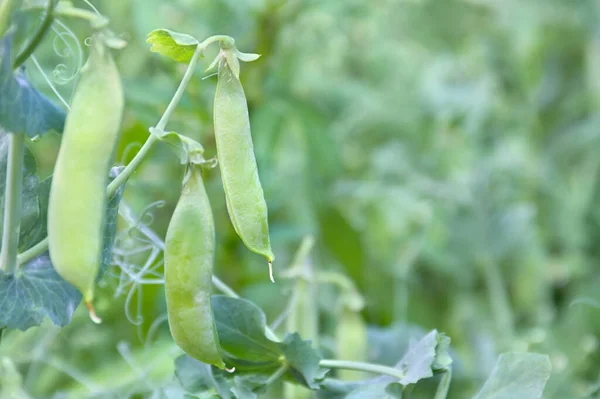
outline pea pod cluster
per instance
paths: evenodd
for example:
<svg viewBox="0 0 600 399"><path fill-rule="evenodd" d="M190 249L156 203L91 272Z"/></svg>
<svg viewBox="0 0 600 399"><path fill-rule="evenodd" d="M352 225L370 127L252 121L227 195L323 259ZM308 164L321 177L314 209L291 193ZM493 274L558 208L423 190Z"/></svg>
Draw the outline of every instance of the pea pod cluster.
<svg viewBox="0 0 600 399"><path fill-rule="evenodd" d="M203 362L224 368L219 340L216 330L211 305L211 290L215 243L214 223L210 203L203 184L201 166L190 163L184 182L181 195L169 224L165 244L165 288L168 317L171 334L178 346L191 356Z"/></svg>
<svg viewBox="0 0 600 399"><path fill-rule="evenodd" d="M50 257L57 272L82 292L93 317L92 305L95 281L101 262L106 201L106 183L119 135L124 105L123 89L119 73L112 57L101 36L95 34L92 38L89 59L81 71L80 79L77 84L70 110L66 119L61 145L55 166L48 207L48 232Z"/></svg>
<svg viewBox="0 0 600 399"><path fill-rule="evenodd" d="M238 64L230 65L232 57L232 49L223 50L219 65L218 80L214 104L214 128L218 159L225 193L228 212L235 231L250 250L266 257L269 263L271 280L273 280L271 267L274 257L270 242L268 224L268 212L255 158L251 133L247 103L244 91L236 72L239 68Z"/></svg>

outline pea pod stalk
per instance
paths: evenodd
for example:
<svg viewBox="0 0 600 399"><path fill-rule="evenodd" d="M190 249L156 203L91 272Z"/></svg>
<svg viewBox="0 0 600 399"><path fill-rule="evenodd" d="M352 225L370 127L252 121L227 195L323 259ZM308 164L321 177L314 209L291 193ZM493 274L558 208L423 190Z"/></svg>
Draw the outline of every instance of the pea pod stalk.
<svg viewBox="0 0 600 399"><path fill-rule="evenodd" d="M94 285L101 263L106 201L106 186L109 172L119 135L124 105L123 91L120 76L112 57L101 36L95 34L92 38L89 58L81 73L66 121L61 145L55 166L48 207L48 231L50 256L56 272L82 292L86 304L94 321L99 322L93 311Z"/></svg>
<svg viewBox="0 0 600 399"><path fill-rule="evenodd" d="M230 67L231 53L234 49L222 50L219 65L218 80L214 105L214 126L218 160L225 193L228 212L235 230L248 249L267 258L271 281L273 281L272 264L275 257L271 248L268 226L268 210L260 180L253 147L247 103L244 91L236 72L239 67L238 63Z"/></svg>

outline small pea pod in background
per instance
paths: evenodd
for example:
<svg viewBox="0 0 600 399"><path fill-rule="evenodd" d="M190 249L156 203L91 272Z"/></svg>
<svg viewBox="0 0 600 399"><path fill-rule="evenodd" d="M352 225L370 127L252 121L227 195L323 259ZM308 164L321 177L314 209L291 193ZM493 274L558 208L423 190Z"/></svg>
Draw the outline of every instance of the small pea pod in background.
<svg viewBox="0 0 600 399"><path fill-rule="evenodd" d="M124 106L123 88L118 70L101 34L97 33L92 36L89 59L81 71L80 79L77 84L70 111L67 116L61 145L55 167L49 200L48 221L49 250L52 263L59 274L82 292L92 318L96 321L92 306L95 281L101 262L106 201L106 185L109 171L118 139Z"/></svg>
<svg viewBox="0 0 600 399"><path fill-rule="evenodd" d="M203 184L201 165L190 164L184 180L181 195L168 227L165 243L165 287L169 327L176 344L187 353L199 361L224 368L219 340L216 330L211 305L211 290L215 243L214 223L210 203Z"/></svg>
<svg viewBox="0 0 600 399"><path fill-rule="evenodd" d="M340 315L336 328L335 338L336 346L336 357L341 360L364 362L368 359L368 346L367 327L365 322L360 313L363 303L358 304L356 300L350 300L346 301L342 300ZM364 372L349 370L339 370L339 378L346 381L357 381L369 377Z"/></svg>
<svg viewBox="0 0 600 399"><path fill-rule="evenodd" d="M228 64L226 54L232 49L221 52L225 55L220 60L217 86L214 105L214 126L218 160L225 192L228 212L235 230L247 247L252 251L266 257L269 263L270 275L272 282L273 278L271 265L275 257L271 248L268 227L268 214L267 207L259 177L252 141L246 97L240 81Z"/></svg>

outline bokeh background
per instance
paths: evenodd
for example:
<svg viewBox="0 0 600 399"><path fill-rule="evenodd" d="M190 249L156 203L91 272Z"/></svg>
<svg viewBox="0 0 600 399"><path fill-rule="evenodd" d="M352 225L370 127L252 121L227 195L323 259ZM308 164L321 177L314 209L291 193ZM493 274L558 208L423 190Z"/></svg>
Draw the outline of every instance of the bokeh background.
<svg viewBox="0 0 600 399"><path fill-rule="evenodd" d="M260 60L242 66L241 78L248 98L257 161L269 209L277 284L269 283L265 261L242 246L228 219L218 171L209 174L208 187L215 217L218 244L215 273L238 292L262 307L271 323L285 313L295 284L282 277L304 237L313 236L315 244L309 259L314 271L336 272L349 277L366 300L361 316L369 326L368 361L392 365L403 355L409 338L435 328L451 336L454 371L450 399L472 397L488 375L500 352L527 351L549 354L553 368L544 398L595 398L600 390L598 335L600 328L600 178L600 0L96 0L93 5L110 18L113 30L130 43L116 54L125 85L127 108L116 163L127 163L161 116L186 66L150 52L145 37L153 28L169 28L203 39L214 34L233 35L240 51L262 53ZM173 379L173 359L179 353L170 339L165 317L160 244L178 197L183 168L168 147L159 144L127 185L121 215L114 266L103 283L97 307L105 322L94 326L81 306L70 326L63 329L47 326L4 335L0 353L12 357L23 376L23 387L32 397L115 398L166 397L162 389ZM217 79L204 72L217 50L212 48L200 65L168 128L201 141L208 156L215 156L211 108ZM78 65L84 60L89 29L82 21L61 19L78 39L83 56L61 25L49 35L36 54L40 65L68 102ZM330 285L320 285L317 305L320 323L319 341L325 353L333 352L340 290ZM50 175L60 137L49 135L32 144L42 174ZM39 71L28 61L28 75L37 87L58 103ZM413 393L414 398L429 398L437 380L422 383ZM138 218L157 236L148 235L130 227ZM275 387L264 397L281 398L280 387Z"/></svg>

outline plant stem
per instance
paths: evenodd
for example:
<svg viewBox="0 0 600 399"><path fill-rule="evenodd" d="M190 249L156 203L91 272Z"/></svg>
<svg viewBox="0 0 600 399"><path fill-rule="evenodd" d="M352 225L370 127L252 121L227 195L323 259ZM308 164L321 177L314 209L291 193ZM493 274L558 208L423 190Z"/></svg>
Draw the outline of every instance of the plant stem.
<svg viewBox="0 0 600 399"><path fill-rule="evenodd" d="M53 11L56 4L56 0L47 0L46 6L41 24L27 45L15 58L13 65L13 69L17 68L24 63L35 50L40 43L44 37L46 33L51 26L54 19Z"/></svg>
<svg viewBox="0 0 600 399"><path fill-rule="evenodd" d="M351 361L324 359L319 362L319 367L338 369L344 369L361 371L378 374L387 375L400 380L404 378L404 373L397 369L391 367L368 363Z"/></svg>
<svg viewBox="0 0 600 399"><path fill-rule="evenodd" d="M155 134L151 134L138 152L127 166L123 170L107 187L107 197L112 197L119 187L127 181L146 157L153 145L159 139ZM164 130L175 108L180 100L193 74L195 66L203 51L199 46L194 54L182 79L174 95L157 125L156 129ZM38 256L45 252L48 248L48 238L46 237L37 244L22 253L18 257L18 264L21 265Z"/></svg>
<svg viewBox="0 0 600 399"><path fill-rule="evenodd" d="M22 173L24 154L24 133L9 133L9 144L7 165L5 195L4 212L4 220L2 238L2 244L0 252L0 266L2 270L9 273L15 270L17 263L17 257L20 227L21 207L22 177Z"/></svg>
<svg viewBox="0 0 600 399"><path fill-rule="evenodd" d="M448 394L449 389L452 375L452 369L450 368L444 372L442 376L435 395L434 399L446 399Z"/></svg>
<svg viewBox="0 0 600 399"><path fill-rule="evenodd" d="M212 278L212 282L215 287L220 291L227 296L235 298L240 298L240 297L234 290L221 280L217 277L213 275Z"/></svg>
<svg viewBox="0 0 600 399"><path fill-rule="evenodd" d="M205 49L198 46L181 81L179 86L158 123L154 129L162 132L166 126L184 93L187 86L193 74L197 62ZM142 162L154 143L159 139L156 134L151 134L137 154L121 173L108 185L107 193L110 198L124 182L125 183Z"/></svg>
<svg viewBox="0 0 600 399"><path fill-rule="evenodd" d="M288 369L289 368L288 363L284 364L274 372L274 374L269 377L265 383L265 386L268 386L279 379Z"/></svg>

